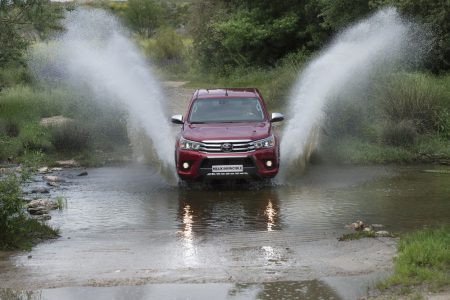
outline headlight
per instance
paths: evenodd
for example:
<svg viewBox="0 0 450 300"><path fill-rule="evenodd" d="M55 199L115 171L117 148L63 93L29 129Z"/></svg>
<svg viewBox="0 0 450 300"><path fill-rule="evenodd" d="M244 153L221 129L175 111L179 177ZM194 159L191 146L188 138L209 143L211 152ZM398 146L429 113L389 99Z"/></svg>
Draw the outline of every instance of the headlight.
<svg viewBox="0 0 450 300"><path fill-rule="evenodd" d="M254 145L256 149L267 148L271 148L275 146L275 139L273 135L265 139L259 140L254 142Z"/></svg>
<svg viewBox="0 0 450 300"><path fill-rule="evenodd" d="M200 143L188 140L181 137L179 143L180 148L184 150L187 150L198 151L201 145Z"/></svg>

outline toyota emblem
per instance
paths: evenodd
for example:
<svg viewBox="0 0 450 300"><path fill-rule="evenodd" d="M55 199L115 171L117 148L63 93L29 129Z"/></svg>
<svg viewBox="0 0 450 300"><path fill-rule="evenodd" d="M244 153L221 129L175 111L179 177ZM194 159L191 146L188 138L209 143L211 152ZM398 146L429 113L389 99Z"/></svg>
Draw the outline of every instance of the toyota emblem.
<svg viewBox="0 0 450 300"><path fill-rule="evenodd" d="M223 144L222 144L221 148L223 152L228 152L232 151L233 147L234 146L230 143L225 143Z"/></svg>

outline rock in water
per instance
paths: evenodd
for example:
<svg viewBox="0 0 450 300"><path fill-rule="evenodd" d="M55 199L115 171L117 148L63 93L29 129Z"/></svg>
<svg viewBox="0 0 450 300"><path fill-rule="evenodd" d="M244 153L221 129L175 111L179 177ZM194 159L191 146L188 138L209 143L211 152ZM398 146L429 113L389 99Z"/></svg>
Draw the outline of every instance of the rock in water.
<svg viewBox="0 0 450 300"><path fill-rule="evenodd" d="M393 235L387 231L376 231L375 233L377 237L390 237Z"/></svg>
<svg viewBox="0 0 450 300"><path fill-rule="evenodd" d="M27 209L30 214L33 215L41 215L48 214L48 209L42 206L38 206L36 207L31 207Z"/></svg>
<svg viewBox="0 0 450 300"><path fill-rule="evenodd" d="M88 174L88 172L84 171L79 174L76 176L87 176Z"/></svg>
<svg viewBox="0 0 450 300"><path fill-rule="evenodd" d="M49 168L47 167L42 167L38 169L38 173L43 174L47 173L49 172Z"/></svg>
<svg viewBox="0 0 450 300"><path fill-rule="evenodd" d="M45 181L50 182L63 182L65 181L61 178L57 176L50 175L46 175L42 177Z"/></svg>
<svg viewBox="0 0 450 300"><path fill-rule="evenodd" d="M75 160L71 159L72 160L67 160L55 161L55 164L60 167L70 168L79 167L79 163Z"/></svg>
<svg viewBox="0 0 450 300"><path fill-rule="evenodd" d="M57 203L47 199L36 199L38 200L33 200L29 202L26 206L28 210L33 209L39 208L48 209L57 209L58 207Z"/></svg>

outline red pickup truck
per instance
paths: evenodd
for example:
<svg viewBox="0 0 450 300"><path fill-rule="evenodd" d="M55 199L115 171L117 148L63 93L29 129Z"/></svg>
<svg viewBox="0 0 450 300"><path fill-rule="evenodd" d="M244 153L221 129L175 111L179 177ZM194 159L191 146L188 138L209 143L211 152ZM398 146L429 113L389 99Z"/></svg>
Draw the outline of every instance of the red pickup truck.
<svg viewBox="0 0 450 300"><path fill-rule="evenodd" d="M268 114L262 97L256 88L224 88L222 89L199 89L194 93L185 116L179 115L172 116L172 123L183 125L176 139L175 152L175 160L177 172L180 178L187 181L198 181L212 179L220 179L243 178L255 179L272 178L279 172L279 139L272 127L272 123L282 121L285 117L279 113Z"/></svg>

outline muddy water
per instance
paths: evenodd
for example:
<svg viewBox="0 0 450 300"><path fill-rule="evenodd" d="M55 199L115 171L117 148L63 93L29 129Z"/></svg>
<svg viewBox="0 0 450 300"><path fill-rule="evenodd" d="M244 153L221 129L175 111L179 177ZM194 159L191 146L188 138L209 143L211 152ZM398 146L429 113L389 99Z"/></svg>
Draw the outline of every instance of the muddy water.
<svg viewBox="0 0 450 300"><path fill-rule="evenodd" d="M263 186L247 186L212 185L191 188L172 186L166 183L150 168L141 166L88 169L89 176L77 178L75 170L62 173L67 179L62 191L67 200L67 208L53 213L49 224L61 229L61 238L37 246L29 253L16 253L0 256L0 299L14 299L31 290L36 299L79 299L83 294L86 299L163 298L220 298L243 299L253 298L350 299L364 296L366 286L375 277L389 270L395 250L395 241L388 239L369 239L352 242L338 242L336 238L349 231L343 226L357 219L384 225L386 230L404 232L435 224L450 223L450 175L422 172L427 169L444 169L438 166L392 167L312 167L305 176L283 185Z"/></svg>

